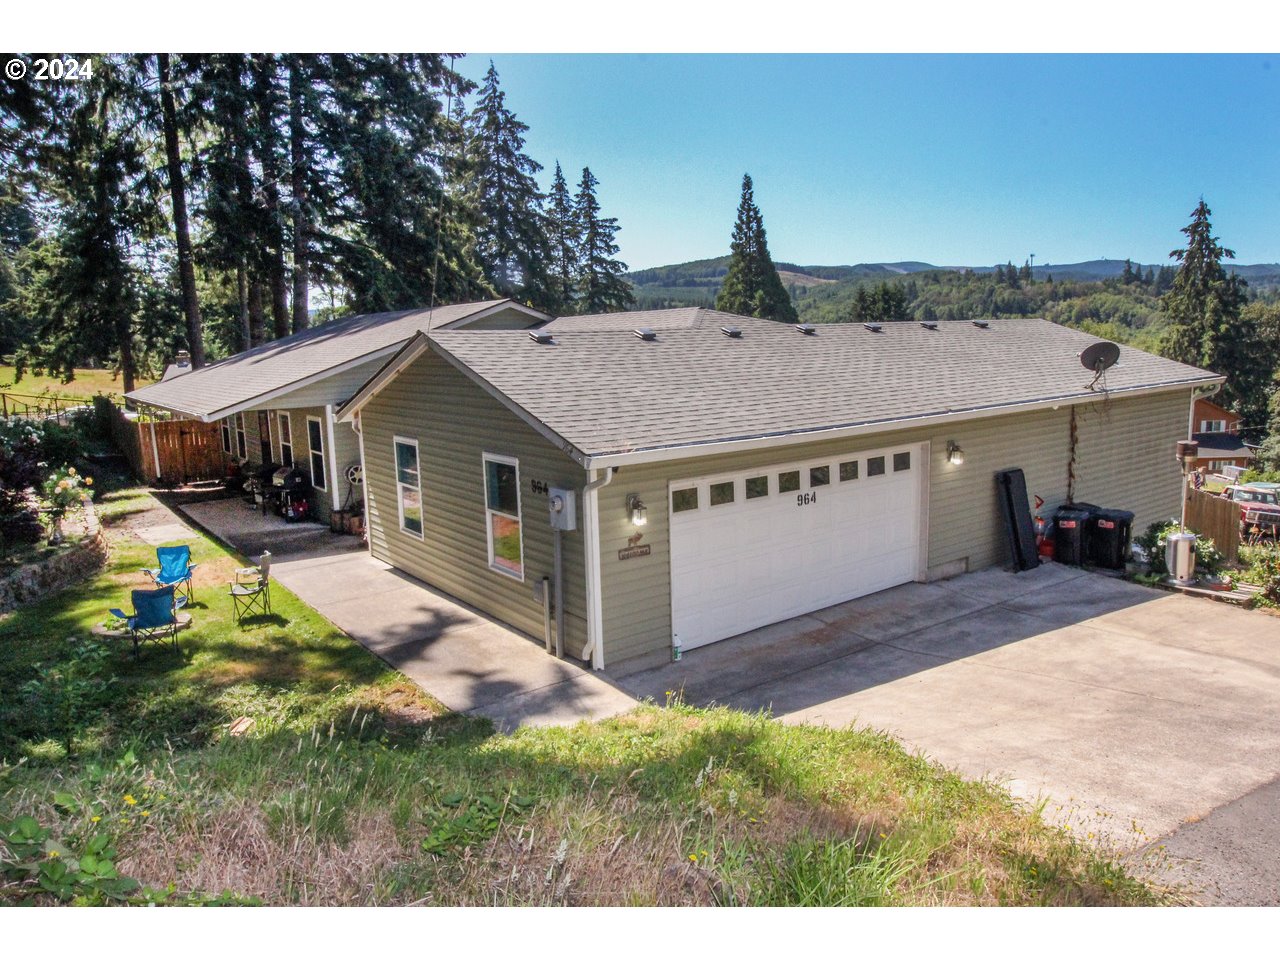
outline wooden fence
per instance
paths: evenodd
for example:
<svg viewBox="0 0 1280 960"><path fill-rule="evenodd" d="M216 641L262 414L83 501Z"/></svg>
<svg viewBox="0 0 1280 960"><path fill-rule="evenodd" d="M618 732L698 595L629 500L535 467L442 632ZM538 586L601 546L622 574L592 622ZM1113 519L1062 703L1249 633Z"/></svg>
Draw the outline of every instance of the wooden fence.
<svg viewBox="0 0 1280 960"><path fill-rule="evenodd" d="M1186 522L1188 529L1203 537L1211 538L1217 548L1230 563L1237 559L1239 543L1240 505L1204 491L1188 489Z"/></svg>
<svg viewBox="0 0 1280 960"><path fill-rule="evenodd" d="M220 424L187 419L171 420L133 420L109 403L96 403L98 416L105 419L108 431L138 479L147 482L158 480L186 483L209 480L222 480L226 475L231 458L222 450Z"/></svg>

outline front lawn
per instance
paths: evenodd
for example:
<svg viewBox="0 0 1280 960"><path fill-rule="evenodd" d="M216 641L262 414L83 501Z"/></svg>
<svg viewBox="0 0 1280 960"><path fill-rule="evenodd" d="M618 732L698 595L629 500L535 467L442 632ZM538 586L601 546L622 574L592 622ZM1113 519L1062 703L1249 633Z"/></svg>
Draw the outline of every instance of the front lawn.
<svg viewBox="0 0 1280 960"><path fill-rule="evenodd" d="M225 584L242 561L211 541L197 539L195 626L180 635L180 653L152 646L136 664L115 647L85 697L65 717L43 715L38 696L59 697L47 668L66 669L70 653L110 606L122 604L153 552L127 529L154 502L142 491L121 491L100 503L114 549L107 569L91 582L0 620L0 823L30 814L73 854L95 835L110 835L118 870L151 888L129 894L134 900L228 894L227 900L285 904L1130 904L1163 902L1167 896L1135 880L1114 860L1014 804L1002 790L943 771L880 733L781 725L760 714L687 708L675 696L612 721L496 735L488 721L452 715L284 590L272 586L273 616L240 629L232 622ZM0 899L25 900L31 887L9 883Z"/></svg>

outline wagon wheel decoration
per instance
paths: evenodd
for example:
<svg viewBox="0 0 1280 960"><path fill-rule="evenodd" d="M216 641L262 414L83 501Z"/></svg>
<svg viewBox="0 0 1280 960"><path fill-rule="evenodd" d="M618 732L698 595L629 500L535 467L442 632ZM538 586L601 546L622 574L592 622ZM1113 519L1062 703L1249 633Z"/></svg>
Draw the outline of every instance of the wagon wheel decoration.
<svg viewBox="0 0 1280 960"><path fill-rule="evenodd" d="M361 463L353 463L346 468L345 475L347 482L353 486L362 486L363 482L363 468Z"/></svg>

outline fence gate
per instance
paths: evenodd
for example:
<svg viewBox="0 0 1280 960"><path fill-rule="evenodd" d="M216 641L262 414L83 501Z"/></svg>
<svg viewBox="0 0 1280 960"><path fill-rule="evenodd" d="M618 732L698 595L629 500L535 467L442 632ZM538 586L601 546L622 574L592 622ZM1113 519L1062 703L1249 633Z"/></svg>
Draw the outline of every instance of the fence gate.
<svg viewBox="0 0 1280 960"><path fill-rule="evenodd" d="M117 408L109 404L98 404L99 415L107 417L111 434L122 454L126 457L135 476L146 483L159 479L185 483L225 478L231 459L222 449L219 423L205 423L197 420L139 421L129 419Z"/></svg>
<svg viewBox="0 0 1280 960"><path fill-rule="evenodd" d="M1202 537L1211 538L1217 548L1229 562L1236 562L1239 544L1240 506L1231 501L1200 490L1188 489L1186 524L1189 529Z"/></svg>

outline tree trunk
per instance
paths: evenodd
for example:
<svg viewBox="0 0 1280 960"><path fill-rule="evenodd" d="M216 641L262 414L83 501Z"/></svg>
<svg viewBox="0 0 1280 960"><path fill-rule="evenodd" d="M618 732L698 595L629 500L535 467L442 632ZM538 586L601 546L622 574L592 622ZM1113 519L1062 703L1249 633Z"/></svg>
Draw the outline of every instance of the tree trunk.
<svg viewBox="0 0 1280 960"><path fill-rule="evenodd" d="M127 322L116 324L118 341L123 392L127 394L135 390L136 372L131 331Z"/></svg>
<svg viewBox="0 0 1280 960"><path fill-rule="evenodd" d="M170 58L168 54L157 54L162 121L177 250L182 302L186 323L188 347L193 368L201 368L205 362L202 332L202 322L199 308L186 200L186 189L180 154L176 115L176 104L171 85Z"/></svg>
<svg viewBox="0 0 1280 960"><path fill-rule="evenodd" d="M289 122L293 227L293 293L292 308L293 332L297 333L309 325L309 221L306 168L305 131L303 111L304 80L297 58L290 59L289 75L290 118Z"/></svg>
<svg viewBox="0 0 1280 960"><path fill-rule="evenodd" d="M264 342L265 332L265 320L262 281L254 276L249 285L248 308L249 320L250 346L256 346Z"/></svg>
<svg viewBox="0 0 1280 960"><path fill-rule="evenodd" d="M237 283L240 326L240 350L247 350L253 345L251 334L248 292L248 284L246 271L243 262L237 267Z"/></svg>
<svg viewBox="0 0 1280 960"><path fill-rule="evenodd" d="M267 235L264 239L274 332L276 338L287 336L290 331L288 293L284 260L284 236L279 187L280 173L278 159L279 136L277 132L273 76L276 66L273 54L254 57L254 77L253 90L257 114L258 135L253 140L256 156L262 171L263 196L268 215Z"/></svg>

